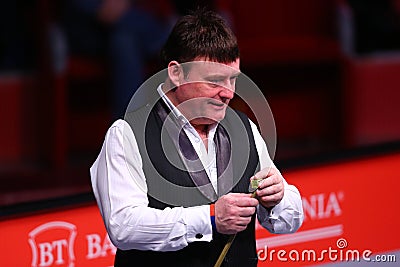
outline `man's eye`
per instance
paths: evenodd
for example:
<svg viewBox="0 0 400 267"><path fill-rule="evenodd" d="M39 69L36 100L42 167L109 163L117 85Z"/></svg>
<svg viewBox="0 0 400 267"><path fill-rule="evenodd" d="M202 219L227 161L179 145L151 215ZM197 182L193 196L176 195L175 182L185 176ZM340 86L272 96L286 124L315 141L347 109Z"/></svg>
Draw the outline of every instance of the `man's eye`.
<svg viewBox="0 0 400 267"><path fill-rule="evenodd" d="M222 80L210 80L210 82L214 84L218 84L222 83Z"/></svg>
<svg viewBox="0 0 400 267"><path fill-rule="evenodd" d="M223 83L223 81L221 80L210 80L208 81L212 87L217 87L222 85Z"/></svg>

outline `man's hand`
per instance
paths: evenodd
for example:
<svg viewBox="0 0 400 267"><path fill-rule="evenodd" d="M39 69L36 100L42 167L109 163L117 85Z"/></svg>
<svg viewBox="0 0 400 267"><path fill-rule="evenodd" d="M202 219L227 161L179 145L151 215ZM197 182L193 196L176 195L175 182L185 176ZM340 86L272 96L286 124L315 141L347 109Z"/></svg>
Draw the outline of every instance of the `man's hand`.
<svg viewBox="0 0 400 267"><path fill-rule="evenodd" d="M235 234L246 229L251 220L251 216L255 213L256 207L259 203L257 199L251 197L251 194L235 193L230 193L219 198L215 204L215 220L216 228L219 233L226 234Z"/></svg>
<svg viewBox="0 0 400 267"><path fill-rule="evenodd" d="M261 180L255 194L256 198L259 200L260 204L267 208L271 208L279 203L282 199L284 195L284 187L283 178L276 168L265 168L257 173L251 179Z"/></svg>

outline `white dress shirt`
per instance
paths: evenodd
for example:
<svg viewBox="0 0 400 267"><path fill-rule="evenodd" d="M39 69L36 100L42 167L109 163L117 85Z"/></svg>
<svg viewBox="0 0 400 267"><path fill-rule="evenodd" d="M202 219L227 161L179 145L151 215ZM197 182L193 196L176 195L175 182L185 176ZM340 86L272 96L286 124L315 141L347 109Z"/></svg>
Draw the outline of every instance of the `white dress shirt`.
<svg viewBox="0 0 400 267"><path fill-rule="evenodd" d="M167 208L163 210L148 207L146 178L142 168L142 160L134 134L128 123L124 120L117 120L109 128L99 155L91 167L90 172L93 191L110 239L115 246L123 250L132 249L162 251L175 251L183 248L193 241L212 241L212 230L209 205L205 205L185 208L181 207ZM261 225L272 233L288 233L295 232L301 225L304 218L301 199L299 192L295 186L288 184L284 179L284 196L280 203L269 212L259 204L257 211L257 217ZM173 105L162 91L160 84L158 91L175 116L185 122L184 130L198 155L215 189L217 189L217 175L215 146L213 139L216 129L216 125L210 127L208 135L208 151L197 132L180 112ZM269 156L266 145L255 124L250 121L254 137L261 168L275 167Z"/></svg>

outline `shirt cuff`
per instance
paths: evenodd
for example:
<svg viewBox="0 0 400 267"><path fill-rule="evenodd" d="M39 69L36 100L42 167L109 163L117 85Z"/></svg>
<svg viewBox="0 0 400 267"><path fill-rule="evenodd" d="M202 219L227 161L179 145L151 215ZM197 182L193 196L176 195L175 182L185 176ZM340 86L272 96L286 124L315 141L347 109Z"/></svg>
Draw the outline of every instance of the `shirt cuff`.
<svg viewBox="0 0 400 267"><path fill-rule="evenodd" d="M292 233L296 231L300 226L303 219L301 210L297 209L297 206L293 203L290 200L286 191L285 195L281 201L269 211L265 208L258 204L257 212L257 216L259 221L262 226L272 233Z"/></svg>
<svg viewBox="0 0 400 267"><path fill-rule="evenodd" d="M212 225L210 219L210 205L202 205L204 206L193 207L187 208L186 219L185 221L187 226L187 241L188 243L200 241L205 241L210 242L212 239Z"/></svg>

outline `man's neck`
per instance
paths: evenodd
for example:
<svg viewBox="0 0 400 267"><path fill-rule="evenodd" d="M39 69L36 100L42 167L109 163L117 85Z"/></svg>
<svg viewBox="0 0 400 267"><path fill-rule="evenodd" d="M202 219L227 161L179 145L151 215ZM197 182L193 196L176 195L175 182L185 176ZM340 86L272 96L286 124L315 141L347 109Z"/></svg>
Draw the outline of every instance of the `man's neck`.
<svg viewBox="0 0 400 267"><path fill-rule="evenodd" d="M207 152L208 150L208 139L209 125L205 124L196 124L190 123L197 132L202 140L204 145L206 149Z"/></svg>

